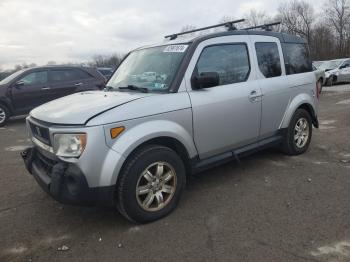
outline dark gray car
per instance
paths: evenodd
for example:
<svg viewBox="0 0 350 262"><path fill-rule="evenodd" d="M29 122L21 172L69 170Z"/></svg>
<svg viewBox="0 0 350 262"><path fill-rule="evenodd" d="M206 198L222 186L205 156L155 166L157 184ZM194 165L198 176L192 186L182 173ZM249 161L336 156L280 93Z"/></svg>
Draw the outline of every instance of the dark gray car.
<svg viewBox="0 0 350 262"><path fill-rule="evenodd" d="M17 72L0 81L0 126L4 126L11 115L12 116L26 114L34 108L49 101L71 94L82 91L91 90L100 90L104 88L105 78L94 69L84 67L64 66L51 66L47 67L37 67L28 69L24 69Z"/></svg>

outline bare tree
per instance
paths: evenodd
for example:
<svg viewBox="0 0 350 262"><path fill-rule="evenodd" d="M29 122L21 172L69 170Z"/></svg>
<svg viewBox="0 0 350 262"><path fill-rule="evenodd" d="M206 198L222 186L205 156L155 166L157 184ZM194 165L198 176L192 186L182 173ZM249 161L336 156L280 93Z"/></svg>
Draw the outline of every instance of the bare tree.
<svg viewBox="0 0 350 262"><path fill-rule="evenodd" d="M100 67L114 67L118 66L123 58L123 55L114 54L114 55L107 56L101 55L96 55L93 57L93 61L89 63L91 66Z"/></svg>
<svg viewBox="0 0 350 262"><path fill-rule="evenodd" d="M276 17L282 21L282 31L285 31L289 33L298 35L306 38L310 43L312 31L312 26L315 20L314 12L313 8L310 4L303 0L294 0L290 2L283 3L279 6L278 10L280 14Z"/></svg>
<svg viewBox="0 0 350 262"><path fill-rule="evenodd" d="M346 38L349 37L348 32L349 27L350 23L350 9L348 0L329 0L325 13L326 13L326 18L330 26L332 27L336 34L337 41L339 53L340 56L344 55L345 51L345 46Z"/></svg>
<svg viewBox="0 0 350 262"><path fill-rule="evenodd" d="M263 11L258 11L254 9L251 9L249 13L245 14L244 17L246 19L243 24L247 27L251 27L260 25L268 23L270 23L272 20L273 19L269 16Z"/></svg>

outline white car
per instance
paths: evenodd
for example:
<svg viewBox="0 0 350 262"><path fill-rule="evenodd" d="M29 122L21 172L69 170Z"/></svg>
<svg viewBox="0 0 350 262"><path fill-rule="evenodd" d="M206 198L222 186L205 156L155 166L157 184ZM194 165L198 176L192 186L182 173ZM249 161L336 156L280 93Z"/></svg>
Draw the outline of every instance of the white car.
<svg viewBox="0 0 350 262"><path fill-rule="evenodd" d="M344 59L339 59L335 60L327 61L320 65L319 68L325 70L326 84L326 85L331 86L336 83L345 82L350 82L350 61L349 57Z"/></svg>

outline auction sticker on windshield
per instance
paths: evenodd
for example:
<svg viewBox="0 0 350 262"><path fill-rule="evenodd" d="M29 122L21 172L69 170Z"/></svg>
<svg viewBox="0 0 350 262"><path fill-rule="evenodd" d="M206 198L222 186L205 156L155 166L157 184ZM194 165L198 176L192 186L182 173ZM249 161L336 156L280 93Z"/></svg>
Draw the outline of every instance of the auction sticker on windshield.
<svg viewBox="0 0 350 262"><path fill-rule="evenodd" d="M166 47L163 51L164 52L175 52L180 53L185 52L186 48L187 50L188 45L170 45Z"/></svg>

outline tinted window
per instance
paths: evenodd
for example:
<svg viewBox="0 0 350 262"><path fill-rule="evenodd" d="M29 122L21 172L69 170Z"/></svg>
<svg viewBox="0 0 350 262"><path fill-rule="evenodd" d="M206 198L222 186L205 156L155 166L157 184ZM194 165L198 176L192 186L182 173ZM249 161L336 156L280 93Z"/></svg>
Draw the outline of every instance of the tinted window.
<svg viewBox="0 0 350 262"><path fill-rule="evenodd" d="M51 81L55 82L68 81L73 81L77 80L86 79L92 78L93 77L86 72L82 70L78 69L63 69L61 70L53 70L50 72L51 80Z"/></svg>
<svg viewBox="0 0 350 262"><path fill-rule="evenodd" d="M255 45L257 56L259 68L262 74L267 78L275 77L281 75L281 66L279 53L277 44L275 43L256 43Z"/></svg>
<svg viewBox="0 0 350 262"><path fill-rule="evenodd" d="M73 76L72 75L73 79L87 79L92 78L92 76L86 72L80 69L74 69L72 70Z"/></svg>
<svg viewBox="0 0 350 262"><path fill-rule="evenodd" d="M24 85L31 85L46 84L47 82L47 71L39 71L41 72L36 72L30 73L18 81L23 81L24 83Z"/></svg>
<svg viewBox="0 0 350 262"><path fill-rule="evenodd" d="M310 59L309 58L309 54L308 50L307 45L304 44L286 43L284 44L283 45L283 50L285 58L286 68L287 75L288 74L295 74L307 72L311 72L312 70L312 64Z"/></svg>
<svg viewBox="0 0 350 262"><path fill-rule="evenodd" d="M199 75L205 72L217 72L219 75L219 85L223 85L241 82L246 81L249 75L250 67L247 46L244 44L230 44L226 45L221 45L206 47L203 51L198 61L196 68Z"/></svg>
<svg viewBox="0 0 350 262"><path fill-rule="evenodd" d="M68 81L72 81L73 79L73 74L72 70L51 70L50 73L50 77L51 81L56 82Z"/></svg>

